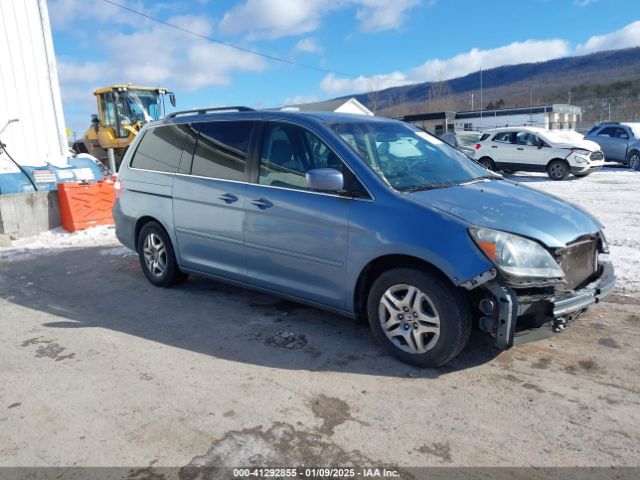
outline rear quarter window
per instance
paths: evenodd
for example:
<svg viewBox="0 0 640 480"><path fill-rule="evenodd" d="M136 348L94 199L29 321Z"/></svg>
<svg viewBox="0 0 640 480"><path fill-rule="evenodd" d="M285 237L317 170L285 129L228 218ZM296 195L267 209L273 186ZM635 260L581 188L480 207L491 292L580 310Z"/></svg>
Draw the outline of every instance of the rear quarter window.
<svg viewBox="0 0 640 480"><path fill-rule="evenodd" d="M137 147L130 164L131 168L162 172L173 173L177 172L186 138L187 138L187 125L165 125L151 128L145 132L143 137Z"/></svg>

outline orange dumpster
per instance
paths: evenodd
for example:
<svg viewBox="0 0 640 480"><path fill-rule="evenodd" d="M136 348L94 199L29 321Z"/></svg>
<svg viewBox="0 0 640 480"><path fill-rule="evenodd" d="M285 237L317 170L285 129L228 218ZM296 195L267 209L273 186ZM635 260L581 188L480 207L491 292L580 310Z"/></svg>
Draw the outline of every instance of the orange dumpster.
<svg viewBox="0 0 640 480"><path fill-rule="evenodd" d="M113 224L112 209L115 200L114 185L113 181L99 181L88 183L77 183L69 182L57 184L62 225L65 230L71 232L88 228L96 225Z"/></svg>

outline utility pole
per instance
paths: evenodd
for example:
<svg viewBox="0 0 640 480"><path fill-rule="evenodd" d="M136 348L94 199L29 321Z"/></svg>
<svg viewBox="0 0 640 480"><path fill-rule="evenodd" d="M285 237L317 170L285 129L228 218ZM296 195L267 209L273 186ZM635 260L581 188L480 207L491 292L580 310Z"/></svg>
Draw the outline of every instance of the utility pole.
<svg viewBox="0 0 640 480"><path fill-rule="evenodd" d="M533 104L533 100L532 89L532 85L530 88L530 123L532 126L533 122L532 114Z"/></svg>
<svg viewBox="0 0 640 480"><path fill-rule="evenodd" d="M571 105L571 90L569 90L568 93L568 104Z"/></svg>
<svg viewBox="0 0 640 480"><path fill-rule="evenodd" d="M475 110L474 109L474 94L473 91L470 95L471 99L471 111Z"/></svg>
<svg viewBox="0 0 640 480"><path fill-rule="evenodd" d="M608 105L608 120L610 123L611 119L611 105L609 100Z"/></svg>
<svg viewBox="0 0 640 480"><path fill-rule="evenodd" d="M480 118L482 118L483 108L484 108L483 103L483 85L482 70L482 66L480 69L480 114Z"/></svg>

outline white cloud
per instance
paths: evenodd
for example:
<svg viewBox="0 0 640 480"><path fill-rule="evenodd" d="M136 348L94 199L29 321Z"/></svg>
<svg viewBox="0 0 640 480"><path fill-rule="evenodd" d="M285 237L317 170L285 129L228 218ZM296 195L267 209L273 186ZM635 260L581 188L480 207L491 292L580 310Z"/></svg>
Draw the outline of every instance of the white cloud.
<svg viewBox="0 0 640 480"><path fill-rule="evenodd" d="M306 37L298 41L292 50L307 53L323 53L323 48L317 43L316 39L310 37Z"/></svg>
<svg viewBox="0 0 640 480"><path fill-rule="evenodd" d="M602 51L640 46L640 21L636 21L618 30L604 35L593 36L584 43L572 48L566 40L559 39L537 40L528 40L490 49L483 50L475 48L446 59L431 59L405 72L396 71L391 73L353 78L346 78L328 74L321 80L320 87L326 94L337 95L347 93L364 92L412 83L443 80L459 77L477 71L481 68L488 69L505 65L540 62L573 55L582 55Z"/></svg>
<svg viewBox="0 0 640 480"><path fill-rule="evenodd" d="M387 74L369 76L359 76L355 78L346 78L337 76L334 74L328 74L321 80L320 87L324 92L333 95L338 95L344 93L352 93L372 91L399 86L415 82L408 78L406 74L397 71Z"/></svg>
<svg viewBox="0 0 640 480"><path fill-rule="evenodd" d="M421 0L360 0L354 3L358 4L356 16L360 23L360 29L364 31L379 31L397 28L403 24L407 17L407 11L418 5Z"/></svg>
<svg viewBox="0 0 640 480"><path fill-rule="evenodd" d="M569 55L571 50L567 41L556 39L550 40L529 40L522 42L515 42L508 45L492 49L482 50L475 48L469 51L444 60L438 59L428 60L420 66L411 70L410 75L415 81L434 81L453 78L465 75L483 68L488 69L504 65L535 62L540 62Z"/></svg>
<svg viewBox="0 0 640 480"><path fill-rule="evenodd" d="M300 35L313 31L318 28L322 16L332 9L332 5L323 0L248 0L244 3L239 5L226 12L219 26L220 30L223 34L247 34L251 37L277 38L294 35Z"/></svg>
<svg viewBox="0 0 640 480"><path fill-rule="evenodd" d="M571 52L567 41L557 39L553 40L528 40L524 42L517 42L501 47L486 50L474 49L446 59L431 59L405 73L396 71L391 73L371 76L361 76L354 79L338 77L332 74L325 76L320 85L324 92L335 94L376 90L406 84L455 78L478 70L482 67L486 69L503 65L543 61L568 55Z"/></svg>
<svg viewBox="0 0 640 480"><path fill-rule="evenodd" d="M283 105L287 106L288 105L296 105L315 102L319 99L314 95L294 95L296 96L286 97L283 101Z"/></svg>
<svg viewBox="0 0 640 480"><path fill-rule="evenodd" d="M315 31L320 25L323 18L335 11L348 8L356 8L356 17L359 22L360 30L369 32L386 30L400 27L407 17L407 11L420 4L422 0L257 0L246 0L245 2L234 7L226 12L219 26L223 34L234 35L247 34L249 38L278 38L309 33Z"/></svg>
<svg viewBox="0 0 640 480"><path fill-rule="evenodd" d="M581 55L601 51L640 46L640 19L616 31L603 35L597 35L590 38L584 43L576 46L576 54Z"/></svg>
<svg viewBox="0 0 640 480"><path fill-rule="evenodd" d="M103 28L101 33L94 36L93 41L100 46L99 58L91 61L75 61L64 56L57 61L65 110L72 113L71 118L89 118L89 114L95 111L95 98L90 94L93 89L111 84L130 83L151 86L162 86L172 89L178 94L207 87L230 84L234 72L260 72L267 67L265 60L249 53L240 51L157 24L153 23L139 26L133 33L120 32L116 33L111 29ZM189 15L171 16L167 21L203 35L211 35L213 22L207 17Z"/></svg>
<svg viewBox="0 0 640 480"><path fill-rule="evenodd" d="M584 7L589 5L598 1L599 0L574 0L574 5L576 5L580 7Z"/></svg>

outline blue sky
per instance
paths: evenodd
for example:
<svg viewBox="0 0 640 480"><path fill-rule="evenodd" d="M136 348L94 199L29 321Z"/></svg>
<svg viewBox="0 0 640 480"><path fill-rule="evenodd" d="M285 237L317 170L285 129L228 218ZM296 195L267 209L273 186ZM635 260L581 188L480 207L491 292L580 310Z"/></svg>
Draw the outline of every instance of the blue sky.
<svg viewBox="0 0 640 480"><path fill-rule="evenodd" d="M640 45L640 15L637 0L496 0L485 2L457 0L184 0L113 0L120 4L197 33L281 58L351 75L343 76L279 63L246 53L161 25L100 0L48 0L67 125L74 131L83 132L96 108L91 89L115 83L128 83L165 86L176 92L179 109L237 104L261 108L330 98L340 95L417 82L453 78L483 68L535 61Z"/></svg>

